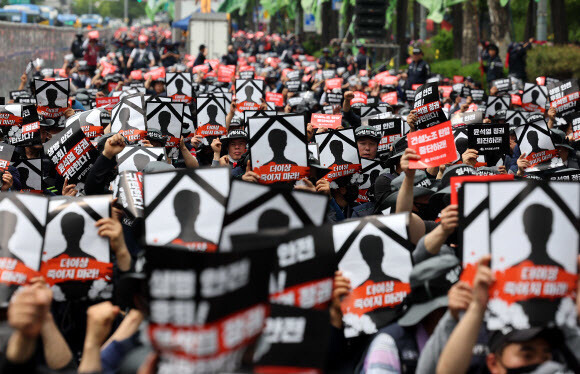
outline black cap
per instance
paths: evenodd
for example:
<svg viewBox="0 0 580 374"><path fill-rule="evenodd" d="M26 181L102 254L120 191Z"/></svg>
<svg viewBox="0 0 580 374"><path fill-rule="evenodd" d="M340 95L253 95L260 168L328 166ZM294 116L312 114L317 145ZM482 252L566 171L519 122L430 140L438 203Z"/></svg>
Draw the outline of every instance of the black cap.
<svg viewBox="0 0 580 374"><path fill-rule="evenodd" d="M330 49L328 47L324 47L326 48L323 48L322 52L325 53L330 53Z"/></svg>
<svg viewBox="0 0 580 374"><path fill-rule="evenodd" d="M488 345L490 352L497 352L504 348L507 345L511 343L516 343L529 341L536 338L544 338L550 345L559 345L564 339L562 332L556 328L533 327L533 328L518 330L514 330L504 333L499 330L493 332L490 336L488 341Z"/></svg>
<svg viewBox="0 0 580 374"><path fill-rule="evenodd" d="M379 131L375 128L371 126L359 126L355 131L355 138L357 139L365 137L368 137L373 139L379 141L381 140L381 136L380 131Z"/></svg>
<svg viewBox="0 0 580 374"><path fill-rule="evenodd" d="M222 142L231 140L236 139L243 139L247 141L248 139L247 133L243 130L239 129L234 129L230 131L229 131L228 135L221 140Z"/></svg>
<svg viewBox="0 0 580 374"><path fill-rule="evenodd" d="M412 52L414 56L415 55L423 53L422 52L422 50L418 47L414 47Z"/></svg>
<svg viewBox="0 0 580 374"><path fill-rule="evenodd" d="M406 135L405 137L398 138L393 144L393 149L389 155L387 160L386 161L386 166L393 166L397 164L404 153L404 152L408 146L407 139Z"/></svg>
<svg viewBox="0 0 580 374"><path fill-rule="evenodd" d="M556 129L552 128L554 129L549 130L551 131L551 137L553 142L556 147L562 147L567 149L571 151L574 151L574 147L573 149L569 144L567 140L566 135L562 130Z"/></svg>

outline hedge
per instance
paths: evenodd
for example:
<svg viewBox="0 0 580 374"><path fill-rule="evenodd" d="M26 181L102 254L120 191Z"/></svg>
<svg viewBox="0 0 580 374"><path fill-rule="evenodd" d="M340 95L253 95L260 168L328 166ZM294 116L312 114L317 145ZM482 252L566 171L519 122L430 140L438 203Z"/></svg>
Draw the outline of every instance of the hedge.
<svg viewBox="0 0 580 374"><path fill-rule="evenodd" d="M580 78L580 47L572 45L564 46L536 46L527 52L526 70L529 80L539 76L549 76L557 79Z"/></svg>

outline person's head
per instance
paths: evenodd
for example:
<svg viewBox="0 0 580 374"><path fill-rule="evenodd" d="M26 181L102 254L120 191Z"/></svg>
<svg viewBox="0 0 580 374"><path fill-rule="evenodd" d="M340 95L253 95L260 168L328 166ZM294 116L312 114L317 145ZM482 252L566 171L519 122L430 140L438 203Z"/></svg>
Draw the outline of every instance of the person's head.
<svg viewBox="0 0 580 374"><path fill-rule="evenodd" d="M78 213L70 212L64 215L61 220L61 230L66 241L68 245L74 246L78 247L81 239L84 233L84 217Z"/></svg>
<svg viewBox="0 0 580 374"><path fill-rule="evenodd" d="M383 244L383 240L379 236L373 235L367 235L361 239L359 244L360 252L364 261L368 264L372 273L376 271L382 272Z"/></svg>
<svg viewBox="0 0 580 374"><path fill-rule="evenodd" d="M322 50L324 56L327 57L328 57L330 53L330 49L327 47L323 48L323 52Z"/></svg>
<svg viewBox="0 0 580 374"><path fill-rule="evenodd" d="M147 45L146 41L140 40L138 46L139 49L145 49Z"/></svg>
<svg viewBox="0 0 580 374"><path fill-rule="evenodd" d="M3 224L3 234L1 237L1 244L4 249L8 249L7 246L9 241L12 237L16 230L17 221L18 219L17 215L11 212L3 210L4 211L0 211L0 220Z"/></svg>
<svg viewBox="0 0 580 374"><path fill-rule="evenodd" d="M153 85L153 88L156 94L160 94L164 92L165 90L165 84L163 80L159 79L160 80L156 80Z"/></svg>
<svg viewBox="0 0 580 374"><path fill-rule="evenodd" d="M373 127L369 126L360 126L355 132L356 141L360 157L371 159L375 159L377 157L378 147L381 137L380 132Z"/></svg>
<svg viewBox="0 0 580 374"><path fill-rule="evenodd" d="M284 150L287 144L287 135L285 131L278 129L272 129L268 135L268 138L269 144L271 148L274 152L282 150Z"/></svg>
<svg viewBox="0 0 580 374"><path fill-rule="evenodd" d="M199 52L203 54L205 57L207 54L207 50L206 46L202 44L202 45L199 46Z"/></svg>
<svg viewBox="0 0 580 374"><path fill-rule="evenodd" d="M536 131L528 131L526 136L528 141L532 147L538 147L538 141L539 143L538 135Z"/></svg>
<svg viewBox="0 0 580 374"><path fill-rule="evenodd" d="M243 139L233 139L229 141L228 146L228 153L234 160L238 160L246 151L247 147L247 141Z"/></svg>
<svg viewBox="0 0 580 374"><path fill-rule="evenodd" d="M233 53L234 51L234 46L231 44L229 44L227 49L228 53Z"/></svg>
<svg viewBox="0 0 580 374"><path fill-rule="evenodd" d="M334 139L336 140L332 140L329 145L329 148L331 152L335 158L339 158L342 156L343 150L343 146L342 141Z"/></svg>
<svg viewBox="0 0 580 374"><path fill-rule="evenodd" d="M418 62L422 60L423 56L422 50L420 48L416 47L414 49L413 47L412 59L414 62Z"/></svg>
<svg viewBox="0 0 580 374"><path fill-rule="evenodd" d="M504 335L500 332L494 332L491 336L488 344L490 351L486 359L486 364L491 374L507 374L516 369L529 368L525 372L530 372L534 370L536 366L552 359L552 348L551 344L557 344L557 333L547 329L543 330L539 328L532 328L523 330L515 330Z"/></svg>
<svg viewBox="0 0 580 374"><path fill-rule="evenodd" d="M523 214L523 223L525 232L532 244L537 244L542 246L546 245L552 232L553 213L551 209L541 204L532 204L526 208Z"/></svg>
<svg viewBox="0 0 580 374"><path fill-rule="evenodd" d="M290 219L288 215L285 214L279 210L275 209L266 209L260 216L258 220L258 230L271 229L284 228L288 228L290 223Z"/></svg>
<svg viewBox="0 0 580 374"><path fill-rule="evenodd" d="M491 58L495 57L498 53L498 47L495 45L493 44L488 47L488 52Z"/></svg>
<svg viewBox="0 0 580 374"><path fill-rule="evenodd" d="M180 222L187 222L196 220L200 212L200 197L198 193L190 190L182 190L175 195L173 204L175 215Z"/></svg>

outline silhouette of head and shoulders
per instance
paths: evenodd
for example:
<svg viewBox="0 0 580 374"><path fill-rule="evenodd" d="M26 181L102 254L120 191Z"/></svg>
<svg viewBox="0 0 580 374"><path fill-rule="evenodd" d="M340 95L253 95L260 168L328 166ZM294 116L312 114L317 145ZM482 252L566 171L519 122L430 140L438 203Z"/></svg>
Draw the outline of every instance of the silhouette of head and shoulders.
<svg viewBox="0 0 580 374"><path fill-rule="evenodd" d="M539 105L537 101L540 95L540 93L538 89L534 89L533 91L532 89L530 96L531 94L531 103L537 105Z"/></svg>
<svg viewBox="0 0 580 374"><path fill-rule="evenodd" d="M23 262L9 247L9 243L16 231L18 220L17 215L11 212L7 211L0 211L0 222L3 222L2 229L2 234L0 237L0 257L10 256L18 261Z"/></svg>
<svg viewBox="0 0 580 374"><path fill-rule="evenodd" d="M203 237L196 232L195 225L200 213L200 195L196 192L189 190L182 190L175 194L173 202L174 211L180 225L180 233L175 239L175 241L179 239L186 243L214 243L210 240Z"/></svg>
<svg viewBox="0 0 580 374"><path fill-rule="evenodd" d="M84 233L85 220L83 216L77 213L71 212L64 214L61 220L61 230L66 242L66 248L64 253L70 257L84 257L92 259L96 259L95 257L85 252L81 248L80 243Z"/></svg>
<svg viewBox="0 0 580 374"><path fill-rule="evenodd" d="M175 86L177 90L176 95L185 95L182 90L184 85L184 83L182 79L176 79L175 82Z"/></svg>
<svg viewBox="0 0 580 374"><path fill-rule="evenodd" d="M382 265L384 254L384 244L381 237L374 235L367 235L360 239L359 246L360 252L364 261L367 263L370 271L368 278L363 284L369 281L375 282L391 281L389 280L398 281L399 280L384 273Z"/></svg>
<svg viewBox="0 0 580 374"><path fill-rule="evenodd" d="M171 135L169 131L169 126L171 122L171 117L172 119L171 113L167 111L163 111L159 113L158 118L158 122L160 126L160 130L163 135Z"/></svg>
<svg viewBox="0 0 580 374"><path fill-rule="evenodd" d="M272 129L268 135L268 139L269 145L274 155L272 160L264 164L266 165L270 163L279 164L284 164L297 165L296 163L286 158L284 154L285 149L287 145L287 133L280 129Z"/></svg>
<svg viewBox="0 0 580 374"><path fill-rule="evenodd" d="M343 159L343 155L344 149L343 143L339 140L334 139L336 140L332 140L329 144L329 148L334 158L334 161L330 164L333 165L339 165L352 164L352 163Z"/></svg>
<svg viewBox="0 0 580 374"><path fill-rule="evenodd" d="M527 140L530 145L532 149L530 153L537 153L545 151L547 151L547 149L540 148L539 143L539 139L537 131L529 130L526 135Z"/></svg>
<svg viewBox="0 0 580 374"><path fill-rule="evenodd" d="M208 117L207 124L211 125L222 126L224 126L217 121L218 109L219 108L215 105L208 105L206 112Z"/></svg>
<svg viewBox="0 0 580 374"><path fill-rule="evenodd" d="M151 160L149 156L146 155L141 153L138 153L133 156L133 162L137 171L143 171L143 170Z"/></svg>
<svg viewBox="0 0 580 374"><path fill-rule="evenodd" d="M27 185L30 172L28 168L24 167L20 167L16 169L18 169L20 176L21 189L28 189L33 190L36 189Z"/></svg>
<svg viewBox="0 0 580 374"><path fill-rule="evenodd" d="M496 112L501 111L503 106L501 100L500 102L499 100L495 103L494 108Z"/></svg>
<svg viewBox="0 0 580 374"><path fill-rule="evenodd" d="M126 107L123 107L120 111L118 116L121 123L121 129L126 130L137 130L137 128L130 125L129 121L131 117L130 109Z"/></svg>
<svg viewBox="0 0 580 374"><path fill-rule="evenodd" d="M246 97L246 102L250 102L255 103L255 102L253 99L254 88L253 87L248 85L249 86L246 86L244 90Z"/></svg>
<svg viewBox="0 0 580 374"><path fill-rule="evenodd" d="M57 90L52 88L48 88L45 92L47 101L47 107L51 109L60 108L56 103L58 96Z"/></svg>
<svg viewBox="0 0 580 374"><path fill-rule="evenodd" d="M290 217L284 213L279 210L275 209L268 209L262 212L258 220L258 230L277 229L289 228L290 221Z"/></svg>

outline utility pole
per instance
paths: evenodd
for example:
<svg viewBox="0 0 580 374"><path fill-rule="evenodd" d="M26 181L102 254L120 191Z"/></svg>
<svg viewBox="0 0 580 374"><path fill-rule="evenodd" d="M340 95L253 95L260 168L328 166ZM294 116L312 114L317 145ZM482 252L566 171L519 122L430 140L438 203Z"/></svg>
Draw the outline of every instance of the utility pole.
<svg viewBox="0 0 580 374"><path fill-rule="evenodd" d="M537 3L537 32L536 39L540 41L547 41L547 14L548 16L547 7L547 0L539 0ZM566 22L563 19L562 22Z"/></svg>
<svg viewBox="0 0 580 374"><path fill-rule="evenodd" d="M419 31L420 35L420 39L424 41L427 39L426 26L426 9L423 5L419 5L420 11L420 29Z"/></svg>
<svg viewBox="0 0 580 374"><path fill-rule="evenodd" d="M128 0L123 0L124 2L124 21L127 26L128 26L129 19L128 18Z"/></svg>

